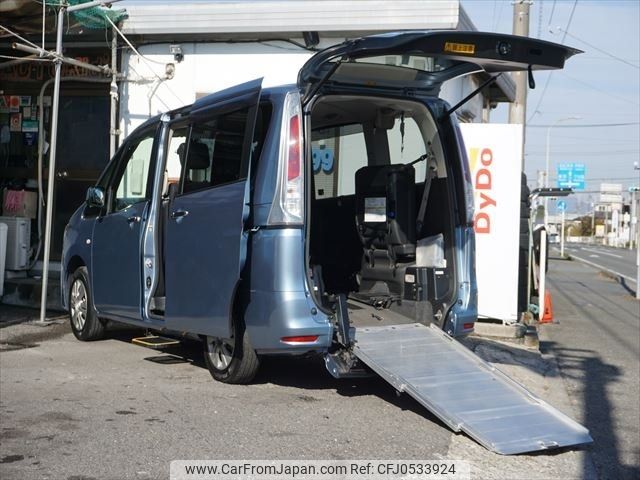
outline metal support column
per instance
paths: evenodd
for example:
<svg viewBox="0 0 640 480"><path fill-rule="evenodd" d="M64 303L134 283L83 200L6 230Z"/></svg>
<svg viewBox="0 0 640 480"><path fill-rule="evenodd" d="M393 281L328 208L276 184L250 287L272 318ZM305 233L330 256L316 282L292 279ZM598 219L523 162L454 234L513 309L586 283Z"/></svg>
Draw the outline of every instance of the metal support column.
<svg viewBox="0 0 640 480"><path fill-rule="evenodd" d="M47 195L45 220L44 249L43 267L42 278L42 287L40 313L40 322L46 321L47 294L50 253L50 247L53 218L53 205L56 157L60 88L62 45L62 36L64 28L64 18L66 10L65 6L61 6L58 12L56 47L54 91L52 102L51 125L48 172Z"/></svg>
<svg viewBox="0 0 640 480"><path fill-rule="evenodd" d="M111 69L112 77L110 87L110 159L114 156L117 147L118 133L117 117L118 99L119 94L117 80L118 75L117 70L117 40L118 36L116 30L112 28L111 55Z"/></svg>

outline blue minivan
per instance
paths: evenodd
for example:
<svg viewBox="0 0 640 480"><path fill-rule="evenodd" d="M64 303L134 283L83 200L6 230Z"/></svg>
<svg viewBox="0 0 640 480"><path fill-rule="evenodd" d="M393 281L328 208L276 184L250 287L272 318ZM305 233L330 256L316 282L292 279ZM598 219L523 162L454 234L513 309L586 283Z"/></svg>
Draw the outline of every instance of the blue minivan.
<svg viewBox="0 0 640 480"><path fill-rule="evenodd" d="M323 354L332 375L345 377L363 367L352 353L360 329L381 325L434 324L452 337L472 333L477 315L472 184L454 108L437 96L445 80L483 71L488 79L475 93L506 71L527 71L532 84L532 70L562 68L566 59L579 51L540 40L492 33L446 31L392 33L351 40L314 54L300 70L297 84L263 89L259 79L201 98L191 105L151 118L134 131L124 142L65 229L62 263L62 289L74 336L83 341L100 339L109 320L143 327L169 338L193 337L202 341L206 363L214 379L231 383L250 383L264 354Z"/></svg>

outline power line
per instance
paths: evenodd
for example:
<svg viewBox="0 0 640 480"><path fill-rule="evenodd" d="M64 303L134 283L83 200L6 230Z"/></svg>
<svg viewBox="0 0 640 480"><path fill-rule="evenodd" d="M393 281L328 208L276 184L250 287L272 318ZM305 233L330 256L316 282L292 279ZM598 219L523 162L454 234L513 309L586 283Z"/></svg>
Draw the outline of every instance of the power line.
<svg viewBox="0 0 640 480"><path fill-rule="evenodd" d="M621 123L611 123L589 124L566 124L562 125L548 124L527 124L526 127L529 128L547 128L553 126L555 130L555 128L581 128L604 127L616 127L625 126L640 125L640 122L625 122Z"/></svg>
<svg viewBox="0 0 640 480"><path fill-rule="evenodd" d="M508 2L504 1L501 1L500 3L500 7L499 9L497 18L492 30L495 31L500 21L502 14L504 4Z"/></svg>
<svg viewBox="0 0 640 480"><path fill-rule="evenodd" d="M493 3L492 15L491 24L493 26L495 22L496 10L496 8L497 0L494 0Z"/></svg>
<svg viewBox="0 0 640 480"><path fill-rule="evenodd" d="M602 89L583 80L571 76L562 70L561 74L566 77L573 81L581 84L591 89L609 97L626 103L630 103L636 105L640 105L639 103L632 100L626 97L619 96Z"/></svg>
<svg viewBox="0 0 640 480"><path fill-rule="evenodd" d="M544 98L550 82L550 80L553 74L553 71L550 71L547 77L541 94L535 108L533 110L527 122L527 123L531 121L534 116L539 112L539 108ZM577 6L578 0L574 0L571 12L565 30L568 30L570 26ZM562 39L561 43L564 43L564 39L566 38L566 32ZM555 1L554 3L554 9L555 7ZM553 8L552 10L552 16L553 14Z"/></svg>
<svg viewBox="0 0 640 480"><path fill-rule="evenodd" d="M548 23L549 28L550 27L553 17L555 10L556 4L556 0L553 1L553 2L551 11Z"/></svg>
<svg viewBox="0 0 640 480"><path fill-rule="evenodd" d="M605 155L635 154L640 153L640 150L636 149L622 149L620 150L551 150L549 154L560 155L578 155L582 156ZM526 152L531 155L542 155L546 153L546 151L533 150Z"/></svg>
<svg viewBox="0 0 640 480"><path fill-rule="evenodd" d="M563 31L567 35L583 43L591 48L600 52L604 54L613 59L640 70L640 66L630 62L609 52L602 49L582 39L564 30L560 27L558 27L558 30Z"/></svg>

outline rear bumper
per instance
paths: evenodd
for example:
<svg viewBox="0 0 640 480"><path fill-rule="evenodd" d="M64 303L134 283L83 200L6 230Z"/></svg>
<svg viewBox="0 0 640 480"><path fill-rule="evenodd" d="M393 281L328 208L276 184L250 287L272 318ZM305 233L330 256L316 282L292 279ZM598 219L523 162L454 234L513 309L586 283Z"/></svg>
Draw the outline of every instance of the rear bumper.
<svg viewBox="0 0 640 480"><path fill-rule="evenodd" d="M325 352L332 343L333 329L328 317L315 307L311 299L303 292L251 291L249 304L245 313L245 321L248 334L252 345L259 354L302 354L314 351ZM288 337L318 337L313 341L282 341Z"/></svg>
<svg viewBox="0 0 640 480"><path fill-rule="evenodd" d="M313 351L326 351L332 343L333 330L330 319L315 304L307 287L304 263L304 231L300 228L273 228L259 230L253 236L251 244L250 263L250 277L247 306L244 315L246 327L253 347L261 354L301 354ZM316 341L300 343L282 342L283 337L317 336Z"/></svg>

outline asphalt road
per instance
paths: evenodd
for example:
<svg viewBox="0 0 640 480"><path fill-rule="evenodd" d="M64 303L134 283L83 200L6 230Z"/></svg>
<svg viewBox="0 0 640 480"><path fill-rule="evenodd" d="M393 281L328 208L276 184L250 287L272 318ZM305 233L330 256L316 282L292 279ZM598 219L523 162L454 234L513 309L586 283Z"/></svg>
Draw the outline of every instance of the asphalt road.
<svg viewBox="0 0 640 480"><path fill-rule="evenodd" d="M106 340L88 343L79 342L70 334L66 323L52 328L50 338L42 337L47 328L25 324L5 326L13 315L0 322L0 479L5 480L40 479L89 480L166 479L171 459L439 459L466 460L471 466L473 479L503 480L594 479L584 447L530 455L504 456L494 454L461 433L456 435L407 395L399 395L380 378L335 380L327 373L321 359L274 358L266 360L255 383L244 387L213 382L203 363L198 345L187 345L158 352L129 343L134 332L116 331ZM470 348L556 407L575 418L567 392L555 362L521 346L470 338L466 343Z"/></svg>
<svg viewBox="0 0 640 480"><path fill-rule="evenodd" d="M546 341L541 342L541 351L555 354L579 420L590 430L594 443L589 449L599 477L604 480L640 479L640 303L632 297L625 283L600 274L598 270L578 261L551 260L548 279L555 314L561 323L545 326L542 333ZM582 255L598 252L599 257L588 257L620 270L624 265L623 259L630 255L619 251L621 258L605 255L610 249L594 248L576 250Z"/></svg>
<svg viewBox="0 0 640 480"><path fill-rule="evenodd" d="M635 285L636 277L636 249L633 250L596 245L565 244L565 254L592 263L617 274L624 277ZM555 248L559 249L558 244Z"/></svg>

